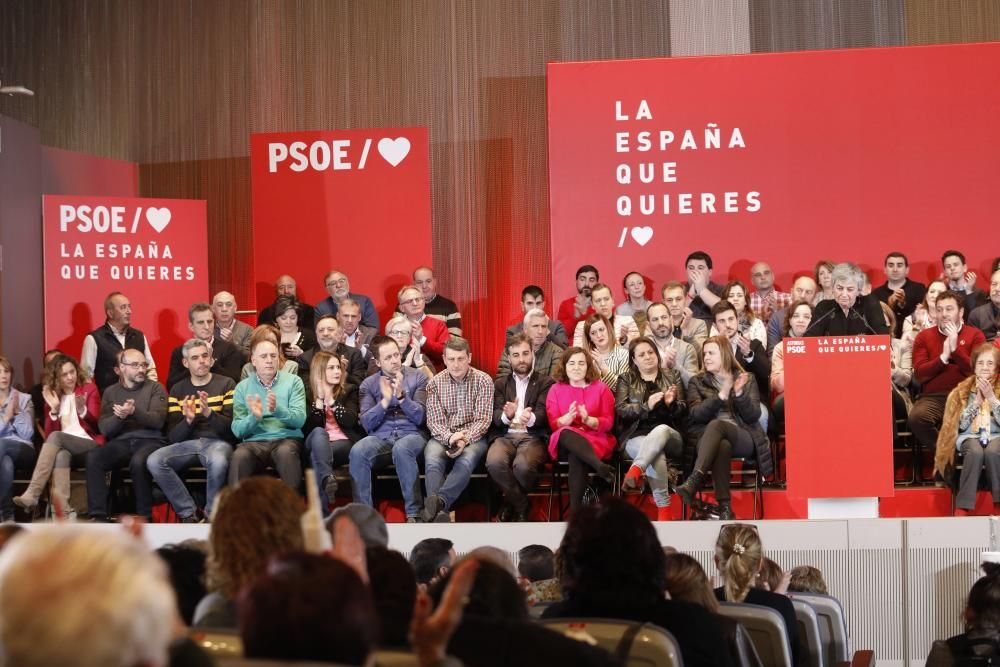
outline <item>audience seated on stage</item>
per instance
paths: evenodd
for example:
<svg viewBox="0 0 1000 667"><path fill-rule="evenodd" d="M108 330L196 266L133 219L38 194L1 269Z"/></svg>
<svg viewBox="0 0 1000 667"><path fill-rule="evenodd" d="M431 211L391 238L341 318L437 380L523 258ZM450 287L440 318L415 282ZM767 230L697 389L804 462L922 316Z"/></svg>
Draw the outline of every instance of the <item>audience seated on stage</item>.
<svg viewBox="0 0 1000 667"><path fill-rule="evenodd" d="M764 262L757 262L751 268L751 281L755 288L749 297L749 304L753 314L763 322L768 322L772 315L779 310L786 308L793 301L793 294L777 290L774 283L774 274L770 265Z"/></svg>
<svg viewBox="0 0 1000 667"><path fill-rule="evenodd" d="M342 329L343 344L359 351L363 356L367 355L368 344L372 337L379 333L379 329L366 326L361 323L361 306L352 299L345 299L340 305L336 317Z"/></svg>
<svg viewBox="0 0 1000 667"><path fill-rule="evenodd" d="M937 296L948 289L944 281L933 281L929 284L923 300L915 307L914 312L904 319L902 329L901 340L911 346L919 333L925 329L936 327L936 308L935 304Z"/></svg>
<svg viewBox="0 0 1000 667"><path fill-rule="evenodd" d="M686 504L691 504L704 481L706 473L711 470L716 501L719 506L721 519L735 519L730 502L730 479L731 461L733 457L756 458L758 471L765 477L773 472L769 440L760 424L761 406L756 380L737 363L729 340L722 336L708 339L702 348L702 372L692 378L687 387L688 415L686 437L689 443L696 447L696 458L693 471L676 490Z"/></svg>
<svg viewBox="0 0 1000 667"><path fill-rule="evenodd" d="M0 504L0 522L13 519L13 509L10 497L16 470L30 470L35 461L35 451L32 441L34 433L34 411L30 395L19 391L13 386L14 372L13 366L7 358L0 354Z"/></svg>
<svg viewBox="0 0 1000 667"><path fill-rule="evenodd" d="M551 375L553 369L562 353L563 348L551 341L548 317L542 309L532 309L525 314L521 332L525 337L532 349L533 368L542 375ZM497 379L507 376L511 371L511 361L508 355L509 342L513 336L508 336L506 343L498 364Z"/></svg>
<svg viewBox="0 0 1000 667"><path fill-rule="evenodd" d="M813 306L817 306L821 301L834 299L833 278L833 272L835 267L835 263L829 260L821 260L815 263L814 272L814 279L817 286L817 291L814 297Z"/></svg>
<svg viewBox="0 0 1000 667"><path fill-rule="evenodd" d="M337 488L337 481L333 471L336 467L348 464L352 445L363 437L359 424L359 390L357 385L348 384L344 358L320 350L312 359L309 377L312 397L305 429L306 433L305 446L310 457L319 489L320 501L324 514L328 512L330 503L334 501Z"/></svg>
<svg viewBox="0 0 1000 667"><path fill-rule="evenodd" d="M945 467L953 466L956 451L963 454L964 460L955 498L956 516L971 514L976 505L976 495L981 474L984 470L994 505L994 513L1000 510L1000 378L1000 350L989 343L980 343L971 353L972 376L963 380L948 394L937 444L937 462Z"/></svg>
<svg viewBox="0 0 1000 667"><path fill-rule="evenodd" d="M991 276L989 302L979 306L970 313L968 319L969 324L982 330L987 340L992 342L997 338L998 326L1000 326L1000 271L994 271Z"/></svg>
<svg viewBox="0 0 1000 667"><path fill-rule="evenodd" d="M813 566L796 566L789 571L789 581L787 589L789 593L800 593L829 595L829 591L821 570Z"/></svg>
<svg viewBox="0 0 1000 667"><path fill-rule="evenodd" d="M595 311L591 301L593 287L599 283L599 272L597 268L588 264L578 268L575 275L577 297L571 297L561 302L557 311L557 318L563 325L565 331L569 334L575 331L578 324Z"/></svg>
<svg viewBox="0 0 1000 667"><path fill-rule="evenodd" d="M48 362L44 371L42 394L45 402L44 431L45 441L39 453L29 485L21 496L13 498L14 504L27 509L34 509L51 475L54 492L67 504L70 493L70 468L72 455L83 455L105 442L99 428L101 401L97 386L89 381L76 361L72 357L59 353Z"/></svg>
<svg viewBox="0 0 1000 667"><path fill-rule="evenodd" d="M694 251L685 259L685 269L687 280L685 287L687 305L692 317L706 321L706 326L712 324L711 309L721 298L723 286L711 281L713 265L711 257L703 251Z"/></svg>
<svg viewBox="0 0 1000 667"><path fill-rule="evenodd" d="M422 353L420 346L420 340L413 336L413 326L410 320L401 314L396 314L386 323L385 335L395 341L401 353L401 366L418 370L429 379L435 375L435 369L433 363L427 355ZM375 351L370 347L371 362L369 366L369 374L378 370L375 361Z"/></svg>
<svg viewBox="0 0 1000 667"><path fill-rule="evenodd" d="M769 394L774 416L774 427L777 433L782 433L784 429L784 342L782 338L775 346L771 355L769 386L770 390ZM812 317L813 308L809 300L795 300L785 311L785 320L782 327L782 337L803 337Z"/></svg>
<svg viewBox="0 0 1000 667"><path fill-rule="evenodd" d="M627 345L628 341L635 339L639 336L639 329L632 317L616 314L612 291L607 285L599 283L592 288L592 302L595 314L603 317L611 324L611 338L622 345ZM574 330L573 339L574 346L583 346L585 338L584 326L591 316L586 320L578 322Z"/></svg>
<svg viewBox="0 0 1000 667"><path fill-rule="evenodd" d="M119 292L112 292L105 298L104 307L106 321L104 325L89 333L84 340L80 361L80 366L86 376L93 379L100 392L104 392L107 387L117 383L118 353L124 349L135 349L143 353L147 364L147 376L154 381L158 380L156 368L149 343L143 332L130 326L132 315L131 303L127 297Z"/></svg>
<svg viewBox="0 0 1000 667"><path fill-rule="evenodd" d="M358 306L359 314L359 325L372 335L378 331L380 327L379 317L372 300L367 295L351 292L349 277L339 270L332 270L324 277L324 284L328 296L315 305L314 314L317 321L324 315L331 315L338 316L340 308L346 300L350 300Z"/></svg>
<svg viewBox="0 0 1000 667"><path fill-rule="evenodd" d="M398 293L399 309L410 322L412 339L419 345L419 349L430 358L436 370L443 368L443 354L444 346L451 335L447 326L443 320L429 316L425 311L425 300L419 288L414 285L408 285L400 289Z"/></svg>
<svg viewBox="0 0 1000 667"><path fill-rule="evenodd" d="M669 462L680 460L683 450L683 439L680 432L687 412L685 390L678 370L662 371L658 349L649 338L638 338L629 344L629 371L620 378L616 390L616 438L626 453L633 461L622 482L623 490L643 490L644 480L648 481L657 511L657 521L670 520Z"/></svg>
<svg viewBox="0 0 1000 667"><path fill-rule="evenodd" d="M966 313L970 313L976 308L989 302L989 298L983 290L975 286L977 275L973 272L969 272L964 254L956 250L946 250L943 254L941 259L943 270L942 279L946 281L948 289L964 297L963 307Z"/></svg>
<svg viewBox="0 0 1000 667"><path fill-rule="evenodd" d="M236 319L237 305L235 298L230 292L222 291L213 296L211 306L215 321L213 336L234 345L239 349L244 360L249 357L250 340L253 328L243 321Z"/></svg>
<svg viewBox="0 0 1000 667"><path fill-rule="evenodd" d="M736 308L729 301L722 300L712 307L714 323L713 328L717 333L717 337L724 338L729 341L735 360L739 365L753 374L762 400L766 403L769 392L769 381L771 369L771 364L765 349L765 345L761 340L749 337L745 329L741 325Z"/></svg>
<svg viewBox="0 0 1000 667"><path fill-rule="evenodd" d="M286 485L273 478L261 476L252 478L226 488L219 494L210 531L206 582L209 593L199 604L194 616L194 626L202 628L236 629L236 625L235 600L240 591L265 573L269 561L275 556L304 548L300 518L305 508L302 498Z"/></svg>
<svg viewBox="0 0 1000 667"><path fill-rule="evenodd" d="M292 374L299 374L300 366L296 360L286 358L281 352L279 341L279 330L273 325L259 325L253 329L250 344L250 349L254 348L257 342L265 340L269 341L279 348L279 368L281 372ZM240 380L244 380L254 374L254 367L250 360L242 368L240 376Z"/></svg>
<svg viewBox="0 0 1000 667"><path fill-rule="evenodd" d="M604 462L613 454L616 442L611 433L615 409L614 396L606 384L600 380L600 371L588 352L578 347L569 347L563 354L553 374L555 384L550 388L546 403L546 412L552 433L547 447L552 460L568 460L568 482L571 510L575 515L582 506L590 471L609 485L614 485L615 469Z"/></svg>
<svg viewBox="0 0 1000 667"><path fill-rule="evenodd" d="M236 384L231 377L214 374L211 370L213 348L198 338L187 341L182 347L183 364L190 375L171 386L168 401L167 428L168 440L173 443L152 453L146 462L149 471L183 523L194 523L199 521L197 506L178 473L198 464L206 469L206 495L203 516L208 517L215 497L226 484L234 437L231 430L233 415L233 397Z"/></svg>
<svg viewBox="0 0 1000 667"><path fill-rule="evenodd" d="M504 354L511 368L507 374L498 376L494 382L491 440L486 459L487 471L502 493L504 502L499 514L499 521L527 521L530 504L527 495L534 487L541 470L548 458L547 445L550 432L546 411L546 400L553 381L549 374L537 369L531 343L526 335L522 333L509 337ZM542 337L542 344L554 346ZM540 325L542 320L531 318Z"/></svg>
<svg viewBox="0 0 1000 667"><path fill-rule="evenodd" d="M269 340L259 340L251 350L251 359L255 372L237 385L234 394L232 432L239 441L230 462L229 483L234 484L249 477L268 465L273 465L284 483L296 491L301 487L302 471L300 452L303 438L302 427L306 418L306 399L303 384L298 375L278 371L280 357L277 346Z"/></svg>
<svg viewBox="0 0 1000 667"><path fill-rule="evenodd" d="M294 301L298 318L298 325L305 329L312 329L314 322L314 307L301 302L296 297L296 281L290 275L282 275L277 280L275 285L277 297L289 297ZM276 309L277 303L275 302L261 310L258 317L257 325L268 324L272 325L276 323L276 317L279 313Z"/></svg>
<svg viewBox="0 0 1000 667"><path fill-rule="evenodd" d="M416 544L410 552L409 562L413 569L418 587L424 591L447 574L455 563L457 556L451 541L443 538L425 538Z"/></svg>
<svg viewBox="0 0 1000 667"><path fill-rule="evenodd" d="M764 321L757 317L747 301L745 285L739 281L731 281L723 288L722 299L728 302L734 307L738 320L738 329L743 336L752 340L758 340L766 349L767 337ZM714 325L714 316L709 334L711 337L719 334Z"/></svg>
<svg viewBox="0 0 1000 667"><path fill-rule="evenodd" d="M698 370L698 353L693 346L681 338L674 336L674 325L668 308L662 303L656 302L651 304L647 310L646 325L643 335L651 340L657 348L660 358L660 366L664 371L677 370L685 386L687 382Z"/></svg>
<svg viewBox="0 0 1000 667"><path fill-rule="evenodd" d="M663 287L661 293L662 297L671 317L673 336L682 340L693 346L698 354L700 354L701 346L708 336L708 325L705 320L693 317L687 306L686 289L682 283L675 281L669 281Z"/></svg>
<svg viewBox="0 0 1000 667"><path fill-rule="evenodd" d="M774 312L768 320L767 329L767 352L770 356L777 343L786 335L787 327L785 327L787 315L787 306ZM808 276L801 276L794 281L792 291L792 301L804 300L813 305L817 287L814 279Z"/></svg>
<svg viewBox="0 0 1000 667"><path fill-rule="evenodd" d="M536 285L528 285L521 291L521 299L522 317L506 329L506 340L515 334L523 331L524 321L523 315L527 315L531 311L536 309L545 312L545 299L543 290ZM547 322L549 340L562 349L568 346L567 332L562 322L558 319L552 319Z"/></svg>
<svg viewBox="0 0 1000 667"><path fill-rule="evenodd" d="M5 665L29 667L138 665L163 666L168 664L168 650L180 624L176 602L163 564L142 541L119 531L96 531L60 524L37 527L18 536L0 553L0 637Z"/></svg>
<svg viewBox="0 0 1000 667"><path fill-rule="evenodd" d="M616 315L632 317L640 331L644 327L646 312L651 303L645 296L647 289L645 280L641 273L632 270L623 277L623 286L625 301L617 306L615 310Z"/></svg>
<svg viewBox="0 0 1000 667"><path fill-rule="evenodd" d="M977 580L970 590L964 612L965 632L945 640L935 640L925 663L925 667L952 667L960 665L984 665L995 664L1000 658L1000 563L984 562L980 565L985 575Z"/></svg>
<svg viewBox="0 0 1000 667"><path fill-rule="evenodd" d="M314 356L321 351L342 358L346 361L346 381L358 388L368 374L368 365L360 351L341 342L342 336L342 326L335 316L327 314L319 317L316 322L316 339L317 345L303 353L296 361L298 366L297 371L304 384L307 392L307 398L311 398L313 386L310 382L310 369Z"/></svg>
<svg viewBox="0 0 1000 667"><path fill-rule="evenodd" d="M901 338L904 319L913 313L916 308L924 299L927 289L922 283L908 279L909 263L907 256L900 252L894 251L887 255L884 262L884 270L887 282L873 290L873 295L892 309L897 326L891 333L896 338Z"/></svg>
<svg viewBox="0 0 1000 667"><path fill-rule="evenodd" d="M748 667L757 667L761 665L760 659L746 629L736 620L719 614L719 604L707 575L699 562L690 555L676 552L665 554L666 589L672 600L699 605L713 614L713 618L721 627L733 664Z"/></svg>
<svg viewBox="0 0 1000 667"><path fill-rule="evenodd" d="M399 345L389 336L376 336L371 343L371 349L378 371L364 380L360 388L360 422L367 434L352 447L349 454L349 460L354 502L373 507L372 472L394 464L402 492L407 522L415 523L419 521L423 507L419 476L418 459L423 455L427 439L423 427L425 416L428 378L423 372L403 365ZM399 326L399 320L392 319L386 327Z"/></svg>
<svg viewBox="0 0 1000 667"><path fill-rule="evenodd" d="M617 385L619 379L628 369L628 349L613 336L613 327L606 317L598 313L594 313L587 317L584 323L584 342L582 346L586 350L599 372L602 382L613 392Z"/></svg>
<svg viewBox="0 0 1000 667"><path fill-rule="evenodd" d="M152 453L166 444L163 430L167 413L167 394L162 385L147 378L145 357L139 350L125 349L119 355L118 373L120 382L105 389L102 399L99 427L106 440L102 446L90 449L86 457L86 474L89 518L93 521L103 521L108 519L108 492L106 474L128 464L135 500L137 514L149 521L152 513L152 479L147 467L147 459Z"/></svg>
<svg viewBox="0 0 1000 667"><path fill-rule="evenodd" d="M431 435L424 450L426 499L422 518L426 522L451 520L448 513L468 484L473 473L486 454L488 446L486 436L492 420L494 385L490 376L471 366L472 357L468 342L454 336L444 346L444 361L446 368L428 382L426 392L426 426Z"/></svg>
<svg viewBox="0 0 1000 667"><path fill-rule="evenodd" d="M610 499L598 505L585 507L572 515L559 548L561 568L559 573L566 599L548 606L542 618L610 618L654 623L672 633L680 648L684 663L688 667L704 666L719 667L733 664L725 645L722 626L711 613L699 605L666 598L665 557L652 524L638 509L620 499Z"/></svg>
<svg viewBox="0 0 1000 667"><path fill-rule="evenodd" d="M878 300L875 296L862 294L864 275L860 268L850 263L842 263L835 266L831 274L834 298L822 300L816 305L807 335L812 336L881 335L889 334Z"/></svg>
<svg viewBox="0 0 1000 667"><path fill-rule="evenodd" d="M275 320L273 324L278 328L281 352L285 358L296 360L306 352L316 346L315 336L311 328L305 328L299 324L299 305L296 299L290 296L281 296L274 302Z"/></svg>
<svg viewBox="0 0 1000 667"><path fill-rule="evenodd" d="M725 602L754 604L772 608L783 617L791 646L792 664L799 665L802 651L799 640L798 625L792 602L786 595L755 586L756 576L762 567L764 558L763 547L755 525L735 523L722 526L716 543L714 560L725 585L714 590L717 599Z"/></svg>
<svg viewBox="0 0 1000 667"><path fill-rule="evenodd" d="M444 323L451 336L463 336L461 316L455 302L437 293L437 281L432 269L424 265L414 270L412 276L414 284L423 298L424 310L427 315Z"/></svg>
<svg viewBox="0 0 1000 667"><path fill-rule="evenodd" d="M214 317L211 307L206 303L196 303L189 308L189 327L195 339L203 341L208 345L212 358L211 373L231 378L234 382L238 382L244 361L242 352L234 345L215 337L215 328ZM172 351L166 386L171 387L188 377L188 367L183 363L182 344Z"/></svg>
<svg viewBox="0 0 1000 667"><path fill-rule="evenodd" d="M948 290L938 295L935 301L936 326L918 333L913 345L912 360L915 375L921 386L921 392L910 412L908 423L915 439L926 450L933 450L936 445L948 395L962 380L972 375L971 352L986 341L981 331L964 323L963 296ZM946 449L938 449L935 459L935 472L946 479L946 462L952 460L953 443Z"/></svg>

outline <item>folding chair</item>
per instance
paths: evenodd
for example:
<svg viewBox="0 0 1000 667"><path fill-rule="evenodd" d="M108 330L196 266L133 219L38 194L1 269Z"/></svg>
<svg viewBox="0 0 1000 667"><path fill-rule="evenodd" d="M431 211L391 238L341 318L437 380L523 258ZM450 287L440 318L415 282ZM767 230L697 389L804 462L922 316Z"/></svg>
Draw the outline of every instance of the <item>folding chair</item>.
<svg viewBox="0 0 1000 667"><path fill-rule="evenodd" d="M775 610L764 606L745 603L720 602L720 614L736 619L745 627L763 664L768 667L792 667L792 657L790 641L783 617Z"/></svg>
<svg viewBox="0 0 1000 667"><path fill-rule="evenodd" d="M679 667L683 665L680 649L674 637L666 630L653 624L600 618L574 618L572 619L546 619L539 621L541 625L570 637L605 649L614 656L626 667Z"/></svg>
<svg viewBox="0 0 1000 667"><path fill-rule="evenodd" d="M806 601L813 609L817 616L819 631L827 667L851 660L851 654L845 614L842 606L838 599L829 595L794 593L790 595L794 604L798 601Z"/></svg>
<svg viewBox="0 0 1000 667"><path fill-rule="evenodd" d="M808 601L800 598L793 598L792 601L797 621L799 636L805 650L806 664L810 667L828 667L825 650L823 645L817 612Z"/></svg>

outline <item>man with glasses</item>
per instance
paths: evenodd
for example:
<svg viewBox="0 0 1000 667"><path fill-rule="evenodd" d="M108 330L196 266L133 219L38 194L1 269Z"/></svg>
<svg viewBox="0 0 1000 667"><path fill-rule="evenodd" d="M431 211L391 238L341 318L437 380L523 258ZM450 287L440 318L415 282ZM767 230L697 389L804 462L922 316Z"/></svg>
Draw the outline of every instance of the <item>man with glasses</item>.
<svg viewBox="0 0 1000 667"><path fill-rule="evenodd" d="M406 285L398 293L399 309L410 322L412 338L437 368L443 367L443 350L450 336L450 332L444 321L430 317L425 312L425 300L419 288L414 285Z"/></svg>
<svg viewBox="0 0 1000 667"><path fill-rule="evenodd" d="M146 377L155 381L158 379L155 365L148 342L143 332L130 326L132 311L129 299L120 292L112 292L105 298L104 307L106 318L105 324L87 335L84 341L80 360L80 364L85 373L93 378L101 392L118 381L118 354L124 349L135 349L143 353L147 364Z"/></svg>
<svg viewBox="0 0 1000 667"><path fill-rule="evenodd" d="M152 501L152 479L147 467L147 458L155 451L167 443L162 431L167 413L167 394L163 387L155 381L147 381L148 363L140 350L126 349L119 353L117 363L118 383L108 387L103 394L99 430L108 439L105 444L88 452L86 462L86 475L89 517L91 521L103 522L108 519L106 474L128 463L134 491L137 514L151 521Z"/></svg>
<svg viewBox="0 0 1000 667"><path fill-rule="evenodd" d="M350 291L350 282L345 273L337 270L332 270L325 276L324 283L328 296L315 306L315 316L317 320L325 314L338 315L340 307L346 300L352 301L359 307L360 315L360 325L378 331L380 324L377 312L372 301L368 296Z"/></svg>

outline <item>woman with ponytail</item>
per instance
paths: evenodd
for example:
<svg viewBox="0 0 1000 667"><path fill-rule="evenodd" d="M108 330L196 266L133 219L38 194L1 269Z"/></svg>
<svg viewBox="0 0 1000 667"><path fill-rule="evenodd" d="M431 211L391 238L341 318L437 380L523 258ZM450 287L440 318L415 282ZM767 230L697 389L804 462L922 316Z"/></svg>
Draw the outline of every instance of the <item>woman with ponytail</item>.
<svg viewBox="0 0 1000 667"><path fill-rule="evenodd" d="M981 566L984 574L971 588L964 615L966 631L949 639L935 641L925 663L927 667L950 667L954 665L979 664L986 665L1000 663L1000 563L983 562Z"/></svg>
<svg viewBox="0 0 1000 667"><path fill-rule="evenodd" d="M783 617L790 642L793 665L798 665L802 653L799 643L798 628L794 608L790 599L786 596L753 586L764 562L763 548L756 526L742 523L732 523L723 526L720 531L715 550L715 562L724 582L723 587L715 589L716 598L721 601L754 604L772 608Z"/></svg>

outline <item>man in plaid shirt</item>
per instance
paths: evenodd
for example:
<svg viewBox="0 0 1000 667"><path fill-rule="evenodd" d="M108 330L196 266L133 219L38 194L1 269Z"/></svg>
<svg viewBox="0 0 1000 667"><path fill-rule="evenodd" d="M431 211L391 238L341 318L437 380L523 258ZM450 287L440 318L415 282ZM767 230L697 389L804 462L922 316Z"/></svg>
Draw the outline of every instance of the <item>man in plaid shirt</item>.
<svg viewBox="0 0 1000 667"><path fill-rule="evenodd" d="M493 382L489 375L471 367L471 354L468 342L461 338L453 337L445 344L443 356L446 369L433 377L427 384L426 424L432 436L424 450L426 496L422 518L426 522L450 522L448 512L469 482L471 475L487 451L486 433L491 423L494 388ZM446 473L450 460L452 464L451 473Z"/></svg>
<svg viewBox="0 0 1000 667"><path fill-rule="evenodd" d="M792 294L778 291L774 288L774 275L770 266L763 262L758 262L751 267L751 280L756 289L750 296L750 306L755 316L766 323L775 312L790 305L792 298Z"/></svg>

